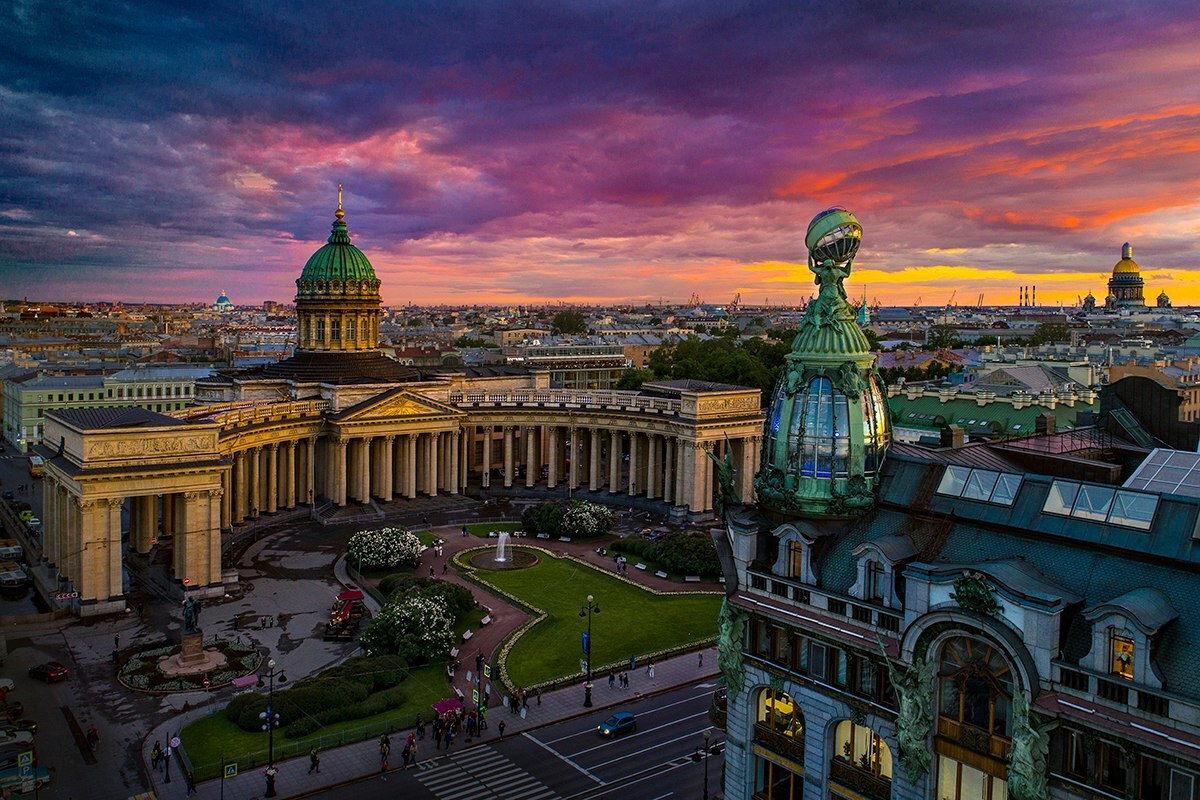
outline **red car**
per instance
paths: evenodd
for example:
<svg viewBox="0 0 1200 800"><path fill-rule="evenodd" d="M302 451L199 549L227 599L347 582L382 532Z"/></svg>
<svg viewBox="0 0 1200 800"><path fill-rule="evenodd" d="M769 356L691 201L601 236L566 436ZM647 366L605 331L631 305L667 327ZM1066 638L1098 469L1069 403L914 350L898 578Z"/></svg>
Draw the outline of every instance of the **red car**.
<svg viewBox="0 0 1200 800"><path fill-rule="evenodd" d="M53 683L67 680L69 676L69 671L68 667L61 663L56 661L52 661L30 668L29 673L29 677L38 679L46 683Z"/></svg>

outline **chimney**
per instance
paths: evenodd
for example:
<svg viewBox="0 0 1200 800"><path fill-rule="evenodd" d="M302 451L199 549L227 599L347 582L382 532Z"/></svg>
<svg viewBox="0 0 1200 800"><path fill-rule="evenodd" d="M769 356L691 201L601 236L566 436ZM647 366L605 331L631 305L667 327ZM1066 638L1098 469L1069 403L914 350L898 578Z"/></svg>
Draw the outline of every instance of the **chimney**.
<svg viewBox="0 0 1200 800"><path fill-rule="evenodd" d="M1050 435L1056 433L1056 415L1043 413L1038 415L1035 420L1035 430L1037 434Z"/></svg>
<svg viewBox="0 0 1200 800"><path fill-rule="evenodd" d="M964 431L960 426L951 424L941 429L940 435L942 447L954 449L961 448L964 444L965 440Z"/></svg>

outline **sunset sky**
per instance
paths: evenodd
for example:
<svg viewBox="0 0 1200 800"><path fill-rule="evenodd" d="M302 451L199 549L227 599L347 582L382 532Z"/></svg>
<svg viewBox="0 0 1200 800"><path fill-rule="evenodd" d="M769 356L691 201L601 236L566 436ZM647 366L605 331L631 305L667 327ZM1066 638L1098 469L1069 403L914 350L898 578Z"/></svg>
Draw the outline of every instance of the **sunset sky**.
<svg viewBox="0 0 1200 800"><path fill-rule="evenodd" d="M211 303L223 288L236 303L291 299L303 261L328 235L340 181L352 236L375 264L386 303L682 301L695 291L708 302L797 303L814 291L803 248L804 229L814 213L835 202L855 210L866 230L848 291L887 304L960 302L1015 303L1020 284L1037 284L1039 301L1073 303L1089 290L1103 300L1104 282L1127 239L1144 271L1149 302L1165 287L1177 304L1200 303L1200 7L1193 3L777 3L560 0L513 2L72 3L14 0L0 15L0 297Z"/></svg>

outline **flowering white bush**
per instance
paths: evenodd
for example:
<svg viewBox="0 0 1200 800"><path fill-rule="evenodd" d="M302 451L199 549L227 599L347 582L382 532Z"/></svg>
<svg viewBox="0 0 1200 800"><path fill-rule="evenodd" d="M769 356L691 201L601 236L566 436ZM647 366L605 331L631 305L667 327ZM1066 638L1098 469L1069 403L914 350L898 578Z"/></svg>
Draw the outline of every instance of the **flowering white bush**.
<svg viewBox="0 0 1200 800"><path fill-rule="evenodd" d="M422 545L417 536L403 528L390 527L380 529L355 533L348 542L346 553L348 561L356 567L367 568L406 566L414 567L419 563Z"/></svg>
<svg viewBox="0 0 1200 800"><path fill-rule="evenodd" d="M453 618L446 601L442 597L417 594L394 596L371 621L360 639L360 644L369 655L397 654L411 664L420 664L445 655L453 646Z"/></svg>
<svg viewBox="0 0 1200 800"><path fill-rule="evenodd" d="M606 534L612 531L615 524L616 517L614 512L606 506L585 501L571 501L563 512L561 527L561 534L572 537L592 537Z"/></svg>

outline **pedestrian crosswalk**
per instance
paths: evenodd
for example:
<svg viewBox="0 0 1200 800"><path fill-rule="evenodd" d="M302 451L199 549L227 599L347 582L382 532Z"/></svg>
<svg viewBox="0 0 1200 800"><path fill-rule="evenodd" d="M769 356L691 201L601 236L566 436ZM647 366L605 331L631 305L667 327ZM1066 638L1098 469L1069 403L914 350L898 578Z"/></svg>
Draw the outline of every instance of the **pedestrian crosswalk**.
<svg viewBox="0 0 1200 800"><path fill-rule="evenodd" d="M490 800L494 798L506 800L559 800L560 796L535 777L489 746L483 745L459 752L446 760L422 762L417 780L434 794L440 800Z"/></svg>

